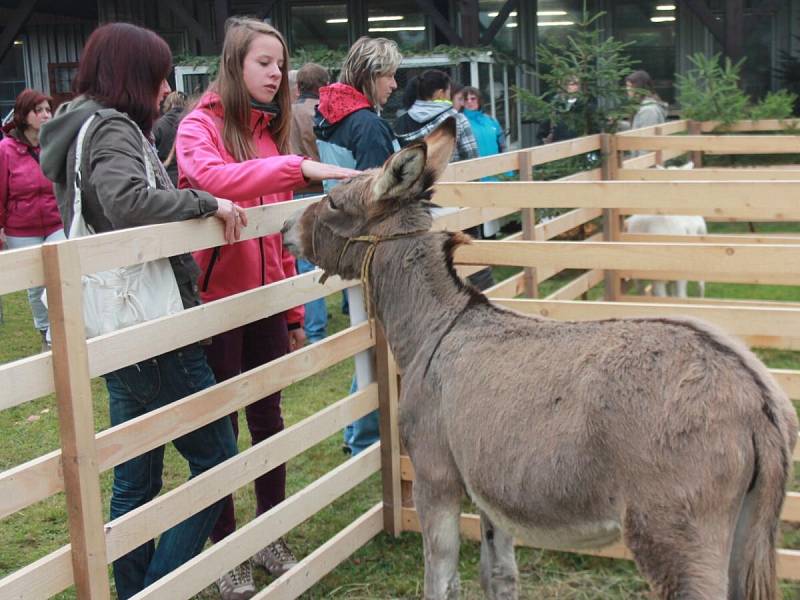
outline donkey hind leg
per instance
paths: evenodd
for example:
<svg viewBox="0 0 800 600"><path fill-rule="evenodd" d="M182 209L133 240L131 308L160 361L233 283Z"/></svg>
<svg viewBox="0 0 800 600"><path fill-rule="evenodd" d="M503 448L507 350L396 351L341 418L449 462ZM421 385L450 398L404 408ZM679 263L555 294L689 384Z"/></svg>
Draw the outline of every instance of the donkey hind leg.
<svg viewBox="0 0 800 600"><path fill-rule="evenodd" d="M664 506L636 509L629 507L626 513L624 529L626 542L642 575L648 580L656 598L663 600L725 600L728 596L728 568L732 530L732 520L715 526L710 519L692 515L685 509L675 507L675 511L667 512Z"/></svg>
<svg viewBox="0 0 800 600"><path fill-rule="evenodd" d="M459 597L460 586L458 563L460 540L460 501L464 491L459 487L453 486L447 489L442 489L442 484L434 484L421 480L418 476L414 486L414 498L421 524L425 565L424 600L455 600Z"/></svg>
<svg viewBox="0 0 800 600"><path fill-rule="evenodd" d="M482 512L480 517L481 531L480 572L481 584L486 596L490 600L516 600L518 596L518 572L515 557L512 536L495 527L487 515Z"/></svg>

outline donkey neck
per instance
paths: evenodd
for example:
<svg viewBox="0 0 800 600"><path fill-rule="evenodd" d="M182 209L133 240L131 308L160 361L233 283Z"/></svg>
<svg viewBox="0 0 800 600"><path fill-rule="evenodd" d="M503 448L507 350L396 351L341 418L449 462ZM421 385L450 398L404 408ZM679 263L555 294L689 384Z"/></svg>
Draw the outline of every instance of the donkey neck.
<svg viewBox="0 0 800 600"><path fill-rule="evenodd" d="M449 254L454 241L453 234L437 232L414 238L402 239L380 244L376 250L371 271L372 298L377 317L383 325L394 355L401 369L406 369L421 352L426 361L442 336L472 300L477 292L468 290L453 271Z"/></svg>

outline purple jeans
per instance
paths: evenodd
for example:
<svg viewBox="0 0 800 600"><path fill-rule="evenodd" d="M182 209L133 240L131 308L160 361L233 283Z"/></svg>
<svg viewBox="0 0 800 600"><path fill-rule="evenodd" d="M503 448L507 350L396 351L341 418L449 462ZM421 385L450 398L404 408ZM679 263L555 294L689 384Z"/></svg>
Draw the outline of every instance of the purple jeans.
<svg viewBox="0 0 800 600"><path fill-rule="evenodd" d="M287 354L289 345L285 315L281 313L214 336L211 345L206 347L207 360L219 383ZM248 405L245 410L248 427L253 445L283 430L284 426L280 407L281 393L277 392ZM255 479L256 515L264 513L285 499L286 468L284 464ZM236 526L233 497L228 495L220 516L210 536L214 543L235 532ZM238 440L238 414L233 412L230 417Z"/></svg>

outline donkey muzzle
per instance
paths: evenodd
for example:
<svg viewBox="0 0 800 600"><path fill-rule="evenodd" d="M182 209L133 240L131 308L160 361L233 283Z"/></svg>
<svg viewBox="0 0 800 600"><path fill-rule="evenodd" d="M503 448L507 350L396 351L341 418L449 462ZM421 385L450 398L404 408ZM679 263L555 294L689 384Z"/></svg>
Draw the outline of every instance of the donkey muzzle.
<svg viewBox="0 0 800 600"><path fill-rule="evenodd" d="M281 229L281 233L283 245L294 255L300 257L302 250L301 237L299 229L299 220L305 209L300 209L288 218L284 223Z"/></svg>

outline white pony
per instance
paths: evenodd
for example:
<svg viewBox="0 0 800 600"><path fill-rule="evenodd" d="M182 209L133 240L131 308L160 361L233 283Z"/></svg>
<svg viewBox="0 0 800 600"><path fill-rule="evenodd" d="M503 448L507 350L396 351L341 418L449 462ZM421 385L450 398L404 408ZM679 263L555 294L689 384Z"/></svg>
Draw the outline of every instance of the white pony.
<svg viewBox="0 0 800 600"><path fill-rule="evenodd" d="M689 235L698 236L707 234L707 227L704 218L700 216L674 215L632 215L625 221L625 230L630 233L666 235ZM671 295L683 298L688 298L686 280L678 280L674 282L674 290L672 294L668 293L671 288L667 281L653 280L653 295L660 297ZM694 165L691 161L680 167L668 167L672 169L679 169L684 170L693 169ZM699 281L700 298L705 295L705 286L703 281ZM643 285L639 281L639 289L641 294Z"/></svg>

